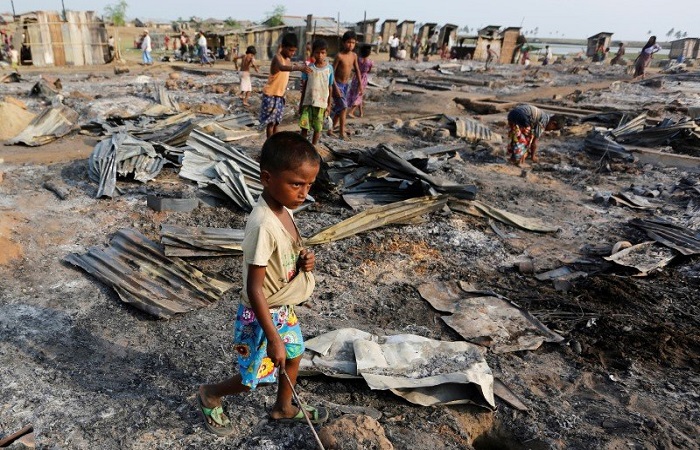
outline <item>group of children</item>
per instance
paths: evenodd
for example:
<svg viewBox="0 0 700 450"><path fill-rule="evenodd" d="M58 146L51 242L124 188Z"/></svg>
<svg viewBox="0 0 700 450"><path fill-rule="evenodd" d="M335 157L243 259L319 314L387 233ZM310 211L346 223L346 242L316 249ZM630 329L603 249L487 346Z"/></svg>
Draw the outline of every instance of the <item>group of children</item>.
<svg viewBox="0 0 700 450"><path fill-rule="evenodd" d="M346 139L346 116L355 117L354 111L359 108L359 117L364 115L363 102L363 94L368 82L368 75L373 66L370 46L361 46L359 57L354 51L357 44L357 37L355 31L347 31L342 38L343 49L336 55L332 67L327 59L328 43L323 39L315 39L308 50L306 63L292 63L291 58L297 53L298 41L296 34L288 33L283 36L279 50L272 60L268 80L262 91L262 100L259 121L265 125L268 138L277 132L277 127L281 122L285 104L285 98L290 72L297 71L302 72L301 97L298 110L301 133L305 138L312 132L312 143L317 145L327 117L332 117L332 125L328 127L328 136L334 136L334 128L338 127L339 138ZM241 96L244 105L249 106L248 99L252 89L250 81L250 67L260 72L255 64L255 47L249 46L245 55L236 58L241 60Z"/></svg>

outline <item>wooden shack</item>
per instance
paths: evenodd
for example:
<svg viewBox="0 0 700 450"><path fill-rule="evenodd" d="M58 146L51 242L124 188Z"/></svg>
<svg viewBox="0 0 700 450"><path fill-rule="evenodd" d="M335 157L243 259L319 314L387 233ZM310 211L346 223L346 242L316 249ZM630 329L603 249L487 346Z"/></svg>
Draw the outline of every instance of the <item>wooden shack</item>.
<svg viewBox="0 0 700 450"><path fill-rule="evenodd" d="M402 42L410 42L414 33L415 21L411 20L404 20L398 25L397 30L397 35L401 43Z"/></svg>
<svg viewBox="0 0 700 450"><path fill-rule="evenodd" d="M387 47L389 39L397 32L397 26L398 20L394 19L386 19L382 24L380 34L381 38L382 36L383 47Z"/></svg>
<svg viewBox="0 0 700 450"><path fill-rule="evenodd" d="M472 57L475 60L484 60L488 57L487 49L487 45L491 45L491 48L500 55L501 51L502 38L501 31L501 26L497 25L490 25L477 30L477 39L475 48Z"/></svg>
<svg viewBox="0 0 700 450"><path fill-rule="evenodd" d="M373 43L375 38L376 31L376 24L380 19L368 19L358 22L355 27L355 30L358 36L358 42Z"/></svg>
<svg viewBox="0 0 700 450"><path fill-rule="evenodd" d="M592 36L587 39L587 46L586 57L593 57L598 46L602 44L604 48L610 47L611 43L611 38L614 33L605 32L601 32Z"/></svg>
<svg viewBox="0 0 700 450"><path fill-rule="evenodd" d="M422 46L426 45L430 37L437 26L437 23L424 23L419 29L418 33Z"/></svg>
<svg viewBox="0 0 700 450"><path fill-rule="evenodd" d="M270 60L276 53L283 35L287 33L293 33L297 35L299 47L294 58L303 60L306 43L312 43L315 38L324 38L328 44L328 55L336 55L341 47L341 37L348 29L340 26L335 19L327 17L316 17L308 14L305 18L300 16L282 16L282 25L270 26L266 23L239 31L222 33L228 47L235 43L238 49L239 54L244 51L246 47L252 45L256 47L257 53L256 57L261 60Z"/></svg>
<svg viewBox="0 0 700 450"><path fill-rule="evenodd" d="M77 66L103 64L109 60L108 37L104 22L98 17L94 11L65 11L65 21L57 11L36 11L20 15L18 22L18 31L24 34L21 51L23 64L29 64L39 67L62 66Z"/></svg>
<svg viewBox="0 0 700 450"><path fill-rule="evenodd" d="M438 48L443 47L441 46L447 43L448 47L454 45L457 41L456 39L458 26L453 24L448 24L443 25L440 29L438 44Z"/></svg>
<svg viewBox="0 0 700 450"><path fill-rule="evenodd" d="M507 27L501 32L502 40L500 47L499 58L499 63L510 63L514 60L514 56L519 49L518 46L518 42L521 36L521 27Z"/></svg>
<svg viewBox="0 0 700 450"><path fill-rule="evenodd" d="M677 60L694 59L698 58L700 55L700 38L685 38L677 40L671 42L671 47L668 58Z"/></svg>

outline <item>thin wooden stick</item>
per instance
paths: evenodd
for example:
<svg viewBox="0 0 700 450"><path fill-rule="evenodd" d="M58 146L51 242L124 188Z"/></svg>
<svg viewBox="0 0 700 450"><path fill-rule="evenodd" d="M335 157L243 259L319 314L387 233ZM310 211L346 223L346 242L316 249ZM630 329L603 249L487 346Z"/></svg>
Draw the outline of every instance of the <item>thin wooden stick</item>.
<svg viewBox="0 0 700 450"><path fill-rule="evenodd" d="M33 431L33 425L29 424L24 427L18 431L9 435L4 437L5 438L0 439L0 447L4 447L10 444L21 437Z"/></svg>
<svg viewBox="0 0 700 450"><path fill-rule="evenodd" d="M286 371L283 372L283 373L289 384L292 391L293 396L306 420L315 438L320 450L325 450L325 449L312 423L305 410L301 401L298 396L294 387Z"/></svg>

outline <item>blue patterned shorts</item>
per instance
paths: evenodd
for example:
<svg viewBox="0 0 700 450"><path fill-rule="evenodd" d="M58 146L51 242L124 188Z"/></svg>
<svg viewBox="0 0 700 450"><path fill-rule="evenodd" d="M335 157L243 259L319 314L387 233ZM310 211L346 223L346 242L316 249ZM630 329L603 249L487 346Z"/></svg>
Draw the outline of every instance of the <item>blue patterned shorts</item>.
<svg viewBox="0 0 700 450"><path fill-rule="evenodd" d="M262 99L259 120L262 125L273 124L277 124L281 123L283 115L285 103L284 97L274 96L269 96L262 93Z"/></svg>
<svg viewBox="0 0 700 450"><path fill-rule="evenodd" d="M278 371L267 354L267 338L255 315L254 310L240 303L237 313L233 343L243 384L254 390L259 383L273 383L277 381ZM287 360L294 359L304 354L305 347L299 324L293 306L288 305L270 310L271 317L285 345Z"/></svg>
<svg viewBox="0 0 700 450"><path fill-rule="evenodd" d="M351 84L349 83L344 83L336 82L337 87L340 92L341 97L334 97L333 99L332 116L334 117L339 115L344 110L348 108L348 104L347 100Z"/></svg>

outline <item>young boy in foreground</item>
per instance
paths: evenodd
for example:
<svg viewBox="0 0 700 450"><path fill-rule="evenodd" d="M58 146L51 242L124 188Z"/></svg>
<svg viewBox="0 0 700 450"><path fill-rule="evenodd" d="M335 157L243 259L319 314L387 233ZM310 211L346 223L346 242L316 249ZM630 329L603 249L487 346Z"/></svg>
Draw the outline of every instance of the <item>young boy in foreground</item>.
<svg viewBox="0 0 700 450"><path fill-rule="evenodd" d="M333 128L339 123L339 137L345 140L345 124L348 105L347 101L348 93L351 84L352 72L354 69L359 89L359 95L362 95L364 90L361 85L360 70L357 56L353 51L357 41L357 37L355 31L346 31L342 37L343 49L336 57L333 68L336 89L333 110ZM328 131L329 137L333 135L332 129Z"/></svg>
<svg viewBox="0 0 700 450"><path fill-rule="evenodd" d="M301 71L308 74L312 71L304 64L292 64L291 57L295 55L298 45L298 39L296 35L292 33L286 33L282 39L280 49L271 61L270 70L270 74L267 83L263 89L262 101L259 121L266 126L266 136L268 138L277 132L277 127L281 121L284 110L285 100L284 96L286 92L289 79L289 73L292 71Z"/></svg>
<svg viewBox="0 0 700 450"><path fill-rule="evenodd" d="M305 348L294 306L303 302L311 295L314 285L313 270L315 263L315 255L302 247L302 241L291 212L303 203L318 173L321 159L314 146L296 132L280 132L267 139L262 148L260 166L263 191L247 222L243 242L243 281L242 298L237 311L233 343L239 366L239 374L220 383L200 385L197 397L207 430L222 437L233 433L233 426L221 407L221 397L255 389L259 383L271 383L278 380L277 399L269 415L272 421L305 421L305 414L315 423L322 423L329 417L326 410L306 405L292 406L292 387L282 373L286 372L291 382L295 384L301 359Z"/></svg>
<svg viewBox="0 0 700 450"><path fill-rule="evenodd" d="M299 108L301 135L306 139L309 130L313 130L312 144L316 145L319 140L325 118L330 108L333 83L333 70L326 60L328 43L323 39L316 39L312 46L312 58L316 61L308 66L313 70L310 74L302 74L301 100Z"/></svg>

